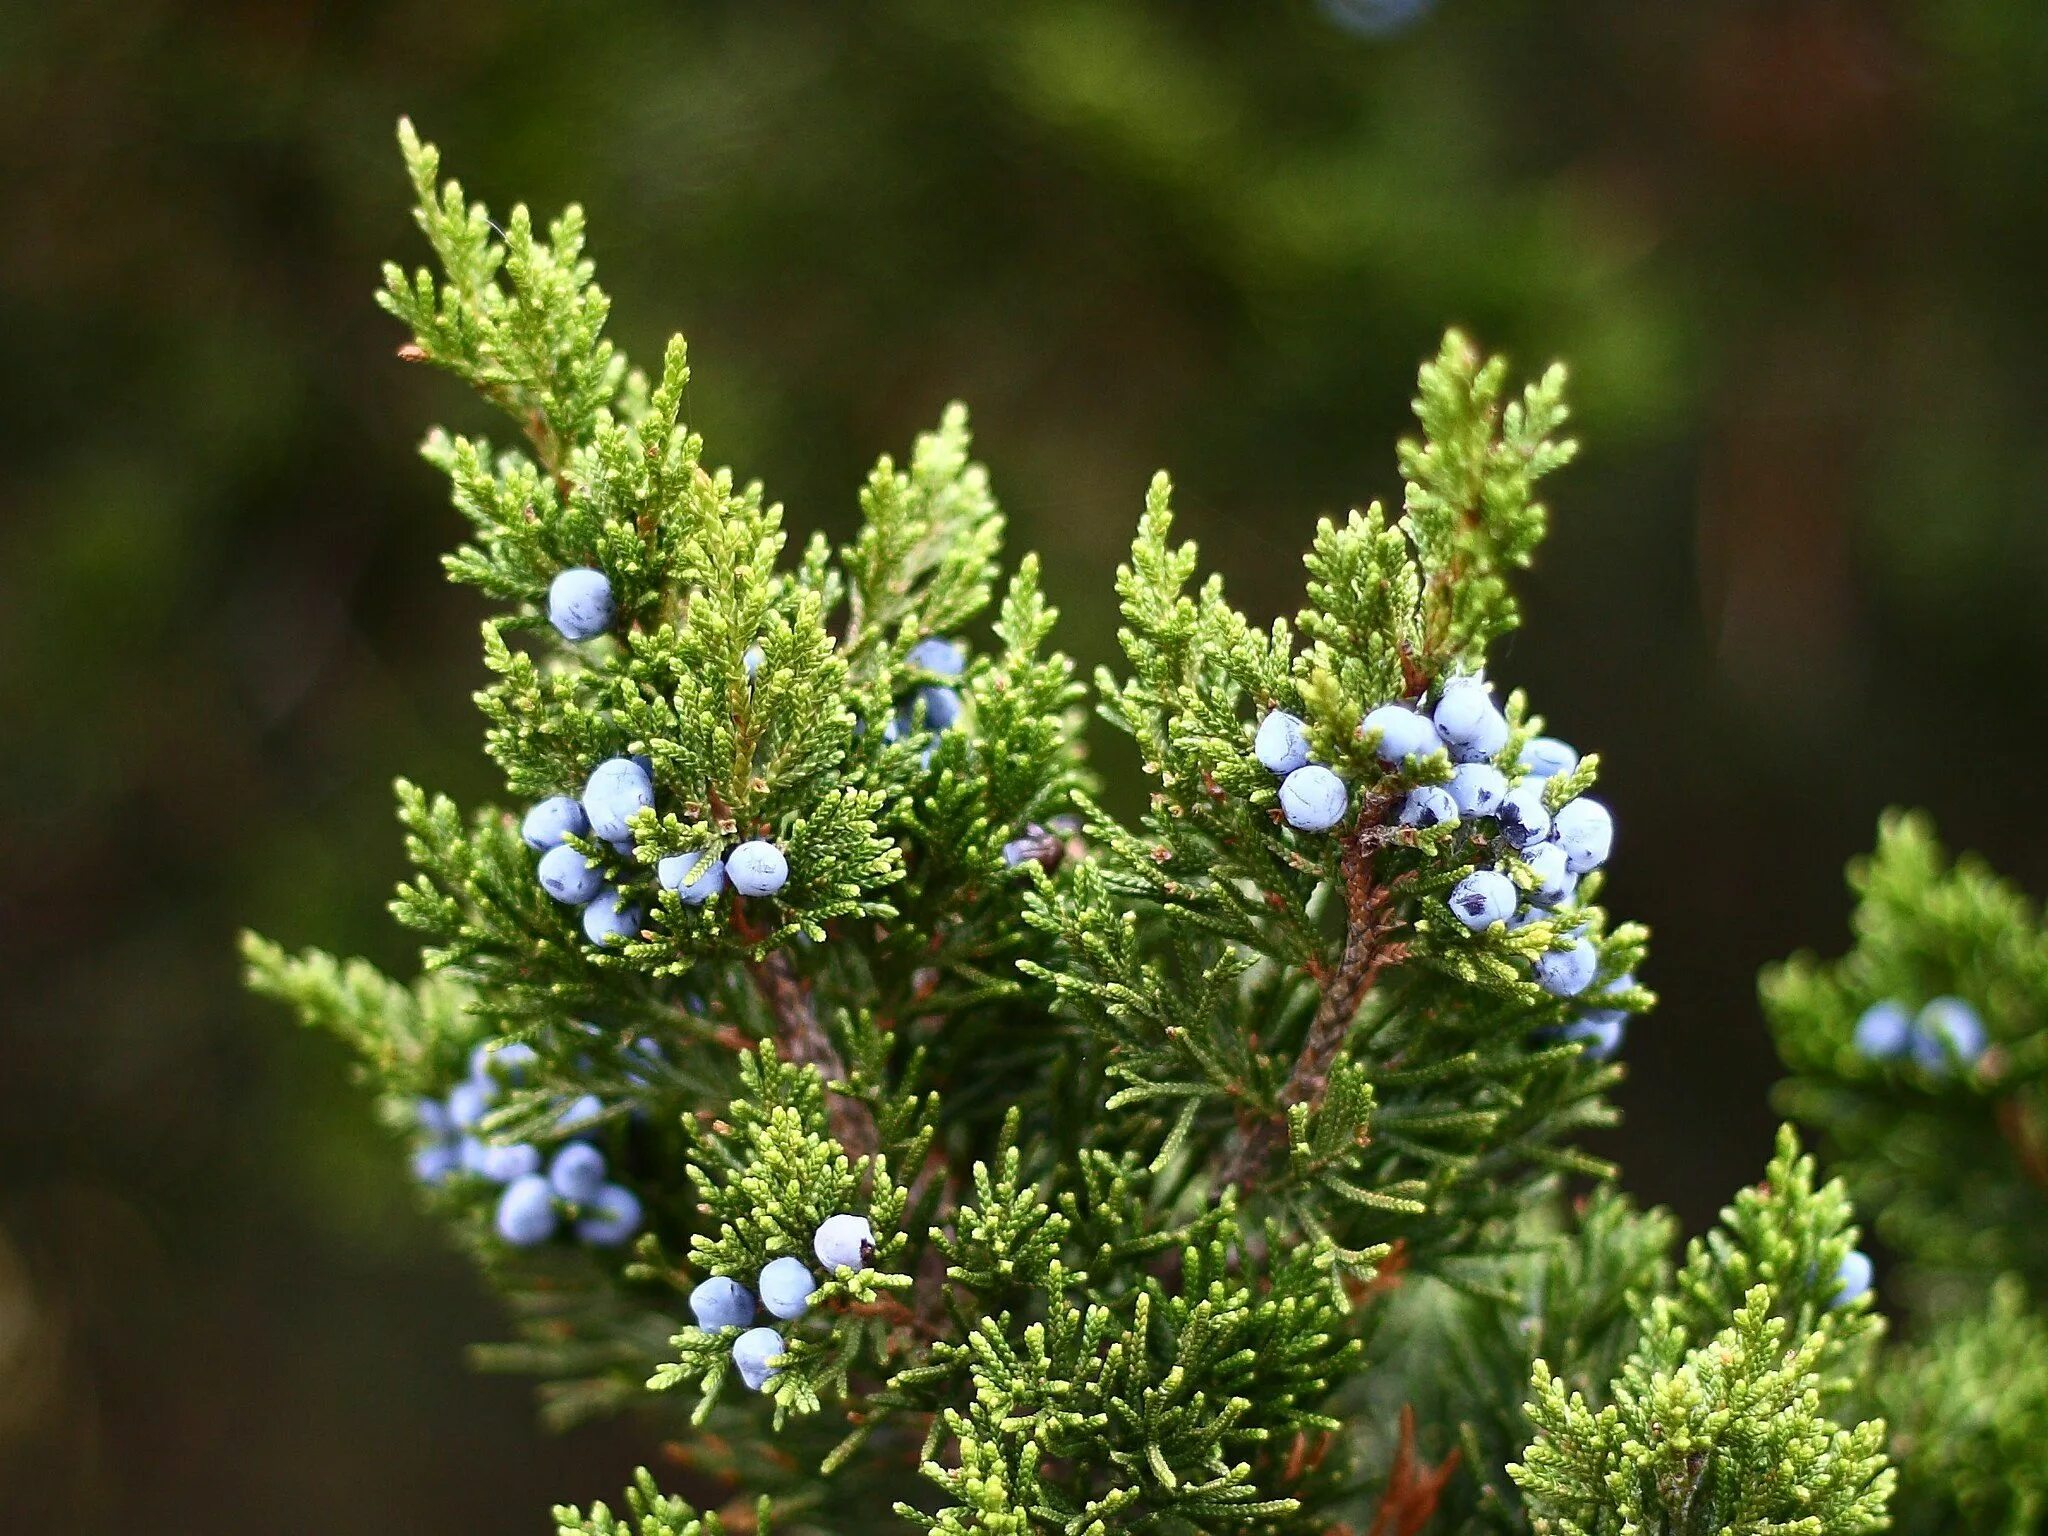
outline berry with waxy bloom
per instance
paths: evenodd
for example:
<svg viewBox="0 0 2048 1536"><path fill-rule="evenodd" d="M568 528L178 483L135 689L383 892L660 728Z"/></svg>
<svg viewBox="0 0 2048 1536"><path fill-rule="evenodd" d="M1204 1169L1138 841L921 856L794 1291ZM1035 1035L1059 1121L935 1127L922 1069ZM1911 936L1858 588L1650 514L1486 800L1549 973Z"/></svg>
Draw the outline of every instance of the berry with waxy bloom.
<svg viewBox="0 0 2048 1536"><path fill-rule="evenodd" d="M844 1213L830 1217L820 1225L814 1236L813 1248L820 1262L830 1272L843 1267L853 1269L865 1268L871 1260L875 1246L871 1224L866 1217Z"/></svg>
<svg viewBox="0 0 2048 1536"><path fill-rule="evenodd" d="M1448 903L1455 916L1471 931L1480 932L1498 922L1504 922L1514 914L1519 894L1510 878L1497 870L1476 870L1459 881L1450 894Z"/></svg>
<svg viewBox="0 0 2048 1536"><path fill-rule="evenodd" d="M563 636L572 641L583 641L604 633L612 622L614 611L612 588L608 578L599 570L577 566L560 572L550 585L548 603L550 621Z"/></svg>
<svg viewBox="0 0 2048 1536"><path fill-rule="evenodd" d="M1261 765L1273 773L1285 775L1309 763L1309 747L1305 722L1292 714L1277 709L1268 713L1260 723L1254 739L1254 752Z"/></svg>
<svg viewBox="0 0 2048 1536"><path fill-rule="evenodd" d="M599 764L587 780L582 799L582 805L594 836L612 841L631 838L631 818L655 803L650 771L646 764L636 758L616 757Z"/></svg>
<svg viewBox="0 0 2048 1536"><path fill-rule="evenodd" d="M786 856L777 846L767 840L757 839L740 844L726 857L725 876L737 891L746 896L762 897L773 895L783 888L789 872Z"/></svg>
<svg viewBox="0 0 2048 1536"><path fill-rule="evenodd" d="M728 1277L712 1276L700 1282L690 1293L689 1304L697 1326L707 1332L729 1327L746 1327L752 1323L756 1308L754 1297L747 1289Z"/></svg>
<svg viewBox="0 0 2048 1536"><path fill-rule="evenodd" d="M762 1305L773 1315L789 1321L801 1317L808 1308L810 1298L817 1287L816 1279L799 1258L784 1256L770 1261L759 1273L757 1290Z"/></svg>
<svg viewBox="0 0 2048 1536"><path fill-rule="evenodd" d="M1348 808L1348 789L1336 774L1323 765L1309 764L1290 773L1280 786L1279 801L1283 814L1290 825L1301 831L1318 832L1328 830L1343 819Z"/></svg>
<svg viewBox="0 0 2048 1536"><path fill-rule="evenodd" d="M508 1184L500 1198L495 1215L496 1230L505 1241L515 1246L530 1247L545 1242L554 1234L557 1223L553 1194L545 1178L536 1173L527 1175Z"/></svg>
<svg viewBox="0 0 2048 1536"><path fill-rule="evenodd" d="M784 1345L780 1335L773 1327L761 1326L749 1330L734 1341L732 1357L743 1383L751 1390L760 1391L780 1372L769 1363L783 1355Z"/></svg>
<svg viewBox="0 0 2048 1536"><path fill-rule="evenodd" d="M585 835L588 831L588 820L580 801L565 795L556 795L538 802L527 813L522 822L520 834L529 847L543 851L559 846L568 835Z"/></svg>

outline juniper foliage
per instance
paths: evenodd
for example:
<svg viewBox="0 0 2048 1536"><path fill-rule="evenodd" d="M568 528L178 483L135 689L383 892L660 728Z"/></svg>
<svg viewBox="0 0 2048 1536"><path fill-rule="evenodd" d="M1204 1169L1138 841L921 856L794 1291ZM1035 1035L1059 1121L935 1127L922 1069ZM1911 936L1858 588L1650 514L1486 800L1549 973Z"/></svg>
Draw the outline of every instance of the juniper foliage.
<svg viewBox="0 0 2048 1536"><path fill-rule="evenodd" d="M1901 1308L1912 1341L1888 1355L1871 1398L1895 1423L1892 1451L1902 1470L1899 1531L2033 1532L2048 1519L2048 982L2048 933L2036 904L1974 856L1951 861L1924 816L1893 813L1881 823L1875 852L1850 867L1855 945L1834 962L1804 954L1765 972L1761 998L1792 1076L1780 1089L1784 1109L1815 1127L1863 1210L1902 1263L1889 1298ZM1984 1040L1920 1041L1920 1050L1875 1049L1859 1025L1874 1006L1894 1005L1920 1029L1936 999L1960 1002L1982 1024Z"/></svg>
<svg viewBox="0 0 2048 1536"><path fill-rule="evenodd" d="M447 571L486 596L484 738L510 803L470 807L401 781L398 808L414 870L392 907L422 945L419 980L247 939L250 982L351 1043L386 1120L413 1143L425 1196L506 1296L514 1335L477 1358L536 1376L550 1423L630 1411L671 1441L697 1506L638 1478L624 1512L557 1510L563 1536L718 1536L718 1532L1197 1533L1748 1531L1827 1536L1881 1528L1891 1490L1879 1397L1944 1489L2025 1512L2040 1496L1998 1468L2041 1390L2017 1386L1996 1432L1962 1444L1920 1428L1969 1394L1940 1375L1969 1350L1938 1352L1879 1390L1872 1303L1835 1304L1835 1273L1856 1237L1846 1199L1786 1137L1767 1177L1679 1260L1671 1218L1632 1208L1579 1138L1606 1123L1620 1067L1584 1043L1590 1008L1615 1028L1649 1009L1643 928L1608 914L1597 869L1559 900L1497 819L1404 816L1412 792L1452 778L1444 750L1399 757L1367 714L1389 704L1426 710L1519 623L1511 582L1546 532L1540 482L1572 459L1561 368L1522 387L1455 331L1421 371L1398 511L1376 503L1316 528L1299 612L1255 623L1174 535L1171 485L1153 482L1119 586L1124 664L1093 679L1096 710L1140 749L1148 808L1129 824L1107 812L1081 748L1086 692L1059 651L1036 560L1004 557L1002 518L959 407L866 479L853 540L788 542L780 506L707 456L681 416L689 373L680 337L650 377L612 348L577 209L539 230L523 206L495 223L400 125L435 270L388 269L381 302L411 333L401 355L457 375L512 421L511 445L434 432L424 445L470 531ZM619 757L639 760L653 792L620 839L565 834L629 920L605 943L540 888L518 815ZM638 1207L634 1243L604 1239L581 1189L553 1193L551 1237L506 1224L494 1167L586 1142ZM735 1326L698 1326L690 1292L794 1258L817 1285L742 1381ZM1294 714L1347 801L1327 833L1290 826L1252 737L1272 710ZM789 878L773 895L680 890L662 860L723 857L757 839L782 851ZM548 625L548 585L570 566L602 572L614 605L606 634L573 642ZM1524 899L1515 919L1472 931L1447 898L1477 870L1502 873ZM1512 779L1542 723L1529 698L1501 691L1507 736L1487 761ZM873 1247L827 1273L812 1238L832 1215L866 1218ZM1995 1350L2030 1327L2005 1288L1970 1348ZM1593 754L1539 784L1551 812L1598 783ZM1998 1032L2017 1064L2028 999L2017 958ZM1956 942L1975 954L2008 910L1977 893ZM1878 1154L1830 1126L1856 1187ZM1977 1102L1948 1081L1924 1134Z"/></svg>

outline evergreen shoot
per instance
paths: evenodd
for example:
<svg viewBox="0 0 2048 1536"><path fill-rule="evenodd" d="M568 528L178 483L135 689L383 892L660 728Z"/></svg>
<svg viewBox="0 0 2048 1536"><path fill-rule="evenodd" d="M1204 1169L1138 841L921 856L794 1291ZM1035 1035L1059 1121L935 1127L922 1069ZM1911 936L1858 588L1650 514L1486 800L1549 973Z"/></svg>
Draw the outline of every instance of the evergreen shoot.
<svg viewBox="0 0 2048 1536"><path fill-rule="evenodd" d="M643 374L613 348L578 209L540 228L523 206L495 222L400 125L432 268L388 267L381 302L410 335L400 355L459 377L510 421L503 441L433 432L424 445L468 531L446 568L489 600L480 706L504 801L472 807L401 780L397 807L413 872L391 905L422 951L417 980L248 938L250 984L346 1039L427 1200L506 1297L510 1333L478 1359L535 1376L550 1423L626 1412L671 1444L688 1504L642 1473L622 1509L556 1510L561 1536L936 1533L1744 1533L1831 1536L1886 1529L1894 1501L1927 1531L2038 1529L2047 1431L2048 949L2033 909L1973 864L1949 870L1918 823L1897 820L1860 873L1859 948L1836 966L1801 960L1769 977L1764 995L1795 1074L1784 1099L1843 1177L1827 1181L1787 1130L1763 1179L1681 1254L1671 1218L1632 1207L1582 1137L1610 1122L1624 1032L1648 1008L1646 931L1604 904L1615 818L1597 796L1599 757L1571 749L1493 666L1547 527L1546 481L1574 457L1561 367L1523 385L1456 331L1421 368L1398 496L1316 526L1294 615L1247 616L1175 533L1170 482L1153 480L1117 583L1123 659L1084 686L1059 650L1037 560L1005 554L1003 517L958 405L857 487L860 529L844 547L791 532L765 488L718 464L681 415L690 374L681 337ZM1970 1309L1888 1354L1852 1195L1932 1296L1967 1295ZM1082 750L1088 705L1142 760L1144 814L1113 816ZM1882 1004L1904 1021L1875 1051L1860 1020Z"/></svg>

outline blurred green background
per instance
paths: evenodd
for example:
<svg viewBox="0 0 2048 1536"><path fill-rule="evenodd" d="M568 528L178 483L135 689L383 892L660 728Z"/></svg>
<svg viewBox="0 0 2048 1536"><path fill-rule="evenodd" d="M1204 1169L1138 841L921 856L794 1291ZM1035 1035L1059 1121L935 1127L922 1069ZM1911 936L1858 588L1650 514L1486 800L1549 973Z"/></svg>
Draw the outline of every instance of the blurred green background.
<svg viewBox="0 0 2048 1536"><path fill-rule="evenodd" d="M239 925L408 964L381 904L402 866L387 785L400 770L472 800L491 793L468 692L480 682L476 598L443 587L435 561L458 531L414 445L430 421L478 422L454 384L393 360L398 333L368 302L381 258L420 259L390 131L405 110L493 205L585 201L622 341L642 359L680 327L698 369L687 411L719 459L764 478L799 526L845 530L863 469L964 396L1022 546L1043 548L1068 647L1090 665L1111 653L1110 579L1153 467L1174 470L1186 527L1255 615L1292 609L1313 517L1396 489L1391 454L1416 362L1454 320L1531 368L1559 355L1575 366L1584 459L1555 485L1556 530L1499 673L1531 690L1562 733L1602 751L1623 831L1611 896L1658 932L1648 979L1667 1003L1632 1041L1620 1154L1634 1189L1698 1222L1766 1156L1772 1062L1751 994L1758 963L1843 939L1839 868L1889 801L1926 803L1949 835L2048 889L2048 822L2035 795L2044 744L2048 281L2048 10L2034 0L1514 3L1510 0L1111 0L383 5L75 0L14 13L0 36L5 485L0 594L0 1526L27 1532L539 1532L549 1498L606 1494L649 1448L625 1428L542 1439L519 1381L469 1376L459 1348L498 1329L493 1303L422 1220L336 1049L237 993L230 939Z"/></svg>

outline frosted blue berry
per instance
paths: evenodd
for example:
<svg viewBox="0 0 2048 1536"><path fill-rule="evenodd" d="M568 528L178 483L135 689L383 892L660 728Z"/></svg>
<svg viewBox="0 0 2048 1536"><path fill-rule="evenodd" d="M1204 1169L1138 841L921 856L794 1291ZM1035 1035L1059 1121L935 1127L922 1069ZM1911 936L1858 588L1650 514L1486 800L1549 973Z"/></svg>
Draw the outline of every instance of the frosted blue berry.
<svg viewBox="0 0 2048 1536"><path fill-rule="evenodd" d="M1895 1001L1884 1000L1870 1005L1858 1019L1853 1032L1853 1046L1861 1054L1870 1060L1889 1060L1903 1055L1912 1043L1913 1029L1911 1018L1906 1009Z"/></svg>
<svg viewBox="0 0 2048 1536"><path fill-rule="evenodd" d="M1513 915L1518 899L1516 887L1506 875L1494 870L1477 870L1460 880L1449 895L1449 906L1459 920L1472 932L1482 932L1496 922L1505 921Z"/></svg>
<svg viewBox="0 0 2048 1536"><path fill-rule="evenodd" d="M1365 716L1360 728L1361 736L1379 732L1377 754L1384 763L1395 765L1439 751L1441 745L1433 725L1428 718L1404 706L1390 703L1377 707Z"/></svg>
<svg viewBox="0 0 2048 1536"><path fill-rule="evenodd" d="M486 1041L472 1051L469 1061L470 1077L475 1081L491 1083L501 1080L517 1083L522 1082L528 1069L537 1062L538 1056L532 1046L520 1041L508 1042Z"/></svg>
<svg viewBox="0 0 2048 1536"><path fill-rule="evenodd" d="M769 1364L784 1354L783 1342L779 1333L771 1327L763 1326L750 1329L734 1341L732 1357L743 1383L751 1390L760 1391L780 1372Z"/></svg>
<svg viewBox="0 0 2048 1536"><path fill-rule="evenodd" d="M1467 817L1490 816L1495 814L1508 791L1507 779L1499 770L1487 763L1465 763L1454 769L1446 788L1461 814Z"/></svg>
<svg viewBox="0 0 2048 1536"><path fill-rule="evenodd" d="M1261 765L1273 773L1286 775L1304 766L1309 762L1309 748L1305 722L1286 711L1275 710L1266 715L1257 729L1254 744L1255 754Z"/></svg>
<svg viewBox="0 0 2048 1536"><path fill-rule="evenodd" d="M831 1217L821 1224L814 1236L814 1252L829 1273L841 1268L858 1269L867 1267L873 1256L874 1242L871 1224L866 1217L842 1213Z"/></svg>
<svg viewBox="0 0 2048 1536"><path fill-rule="evenodd" d="M1606 862L1611 851L1614 832L1611 814L1603 803L1582 795L1557 810L1552 823L1552 835L1566 853L1572 874L1583 874L1598 868Z"/></svg>
<svg viewBox="0 0 2048 1536"><path fill-rule="evenodd" d="M1441 786L1430 785L1414 788L1405 798L1398 817L1401 824L1426 829L1459 822L1460 816L1458 806L1448 790Z"/></svg>
<svg viewBox="0 0 2048 1536"><path fill-rule="evenodd" d="M789 1321L801 1317L808 1308L810 1298L818 1286L814 1277L801 1260L789 1255L770 1261L759 1273L757 1288L761 1303L772 1315Z"/></svg>
<svg viewBox="0 0 2048 1536"><path fill-rule="evenodd" d="M657 863L657 880L663 889L675 892L686 905L701 905L722 888L725 882L725 862L705 848L664 857Z"/></svg>
<svg viewBox="0 0 2048 1536"><path fill-rule="evenodd" d="M579 567L562 571L550 585L548 601L550 621L564 637L572 641L583 641L603 633L611 624L614 610L611 584L603 573L594 569Z"/></svg>
<svg viewBox="0 0 2048 1536"><path fill-rule="evenodd" d="M1348 810L1348 788L1336 774L1323 765L1311 764L1290 772L1280 787L1279 802L1287 823L1299 830L1314 832L1325 831L1341 821Z"/></svg>
<svg viewBox="0 0 2048 1536"><path fill-rule="evenodd" d="M726 876L737 891L744 895L757 897L773 895L783 888L788 876L788 862L782 851L769 841L757 839L740 844L727 856L725 868Z"/></svg>
<svg viewBox="0 0 2048 1536"><path fill-rule="evenodd" d="M605 1182L606 1164L603 1154L588 1142L571 1142L557 1153L549 1167L548 1178L553 1191L562 1199L578 1204L589 1202Z"/></svg>
<svg viewBox="0 0 2048 1536"><path fill-rule="evenodd" d="M1569 900L1577 885L1577 876L1569 872L1567 851L1556 842L1544 842L1524 851L1523 859L1537 880L1530 897L1539 906L1554 908Z"/></svg>
<svg viewBox="0 0 2048 1536"><path fill-rule="evenodd" d="M630 819L639 811L651 807L655 801L649 769L635 758L612 758L598 766L589 777L582 798L582 804L594 836L608 840L628 839L631 835Z"/></svg>
<svg viewBox="0 0 2048 1536"><path fill-rule="evenodd" d="M1576 996L1592 983L1597 967L1597 952L1589 941L1581 939L1564 949L1547 951L1537 957L1535 963L1536 981L1545 990L1559 997Z"/></svg>
<svg viewBox="0 0 2048 1536"><path fill-rule="evenodd" d="M588 831L588 821L582 806L575 798L559 794L539 802L530 809L522 821L521 836L528 846L543 851L559 846L568 835L585 835Z"/></svg>
<svg viewBox="0 0 2048 1536"><path fill-rule="evenodd" d="M598 866L573 846L563 845L549 850L539 861L538 877L543 889L558 902L580 905L593 899L603 887L603 876Z"/></svg>
<svg viewBox="0 0 2048 1536"><path fill-rule="evenodd" d="M558 1134L570 1134L599 1120L603 1112L602 1102L596 1095L587 1093L571 1101L557 1116L554 1128Z"/></svg>
<svg viewBox="0 0 2048 1536"><path fill-rule="evenodd" d="M444 1182L461 1164L460 1150L455 1142L442 1140L418 1147L412 1154L411 1164L414 1177L423 1184L435 1185Z"/></svg>
<svg viewBox="0 0 2048 1536"><path fill-rule="evenodd" d="M950 687L932 686L919 690L919 696L924 703L927 727L935 732L949 729L957 722L962 710L962 699L958 691Z"/></svg>
<svg viewBox="0 0 2048 1536"><path fill-rule="evenodd" d="M616 890L604 890L586 905L583 912L583 928L590 942L601 947L630 940L639 934L643 916L638 908L627 904Z"/></svg>
<svg viewBox="0 0 2048 1536"><path fill-rule="evenodd" d="M1981 1018L1973 1007L1958 997L1942 996L1931 1000L1922 1008L1915 1022L1911 1046L1914 1059L1926 1072L1939 1073L1949 1070L1953 1056L1967 1066L1974 1063L1984 1050L1987 1037Z"/></svg>
<svg viewBox="0 0 2048 1536"><path fill-rule="evenodd" d="M1432 715L1435 730L1455 763L1474 763L1488 760L1505 748L1510 732L1508 722L1494 702L1486 685L1475 678L1459 678L1446 686Z"/></svg>
<svg viewBox="0 0 2048 1536"><path fill-rule="evenodd" d="M537 1174L530 1174L509 1184L500 1197L495 1216L496 1230L505 1241L519 1247L535 1246L548 1240L555 1231L557 1219L552 1192L545 1178Z"/></svg>
<svg viewBox="0 0 2048 1536"><path fill-rule="evenodd" d="M1531 739L1523 748L1520 760L1521 771L1536 779L1545 779L1569 772L1578 765L1579 755L1570 745L1555 737L1541 736Z"/></svg>
<svg viewBox="0 0 2048 1536"><path fill-rule="evenodd" d="M1833 1307L1846 1306L1870 1293L1874 1283L1874 1266L1869 1256L1860 1250L1851 1250L1844 1258L1836 1273L1836 1290L1830 1302Z"/></svg>
<svg viewBox="0 0 2048 1536"><path fill-rule="evenodd" d="M461 1130L468 1130L476 1126L484 1117L496 1096L495 1084L470 1080L458 1084L451 1090L447 1100L447 1115L452 1126Z"/></svg>
<svg viewBox="0 0 2048 1536"><path fill-rule="evenodd" d="M472 1135L465 1135L457 1142L459 1163L464 1170L480 1177L484 1175L489 1160L490 1146L480 1138Z"/></svg>
<svg viewBox="0 0 2048 1536"><path fill-rule="evenodd" d="M699 1283L690 1293L689 1304L697 1326L704 1331L711 1332L730 1327L747 1327L753 1320L756 1311L753 1295L734 1280L721 1276L712 1276Z"/></svg>
<svg viewBox="0 0 2048 1536"><path fill-rule="evenodd" d="M1617 1054L1621 1046L1628 1018L1625 1011L1617 1009L1596 1009L1567 1024L1558 1033L1563 1040L1582 1042L1584 1054L1594 1060L1607 1061Z"/></svg>
<svg viewBox="0 0 2048 1536"><path fill-rule="evenodd" d="M591 1246L610 1247L626 1242L640 1227L642 1216L641 1202L631 1191L617 1184L606 1184L599 1188L586 1204L586 1213L574 1224L578 1239Z"/></svg>
<svg viewBox="0 0 2048 1536"><path fill-rule="evenodd" d="M765 660L765 653L759 645L747 647L742 657L745 674L750 684L754 679L758 670Z"/></svg>
<svg viewBox="0 0 2048 1536"><path fill-rule="evenodd" d="M1506 840L1517 849L1527 849L1545 840L1551 830L1551 818L1544 804L1540 784L1522 783L1511 789L1501 800L1495 812Z"/></svg>
<svg viewBox="0 0 2048 1536"><path fill-rule="evenodd" d="M921 641L911 649L906 658L908 665L919 668L943 677L958 677L965 668L965 651L958 643L942 637L932 637Z"/></svg>
<svg viewBox="0 0 2048 1536"><path fill-rule="evenodd" d="M518 1143L510 1145L486 1145L476 1171L494 1182L508 1184L538 1172L541 1161L539 1151L530 1144Z"/></svg>
<svg viewBox="0 0 2048 1536"><path fill-rule="evenodd" d="M427 1096L415 1100L414 1111L415 1121L420 1130L433 1139L444 1140L453 1134L455 1128L445 1103Z"/></svg>

